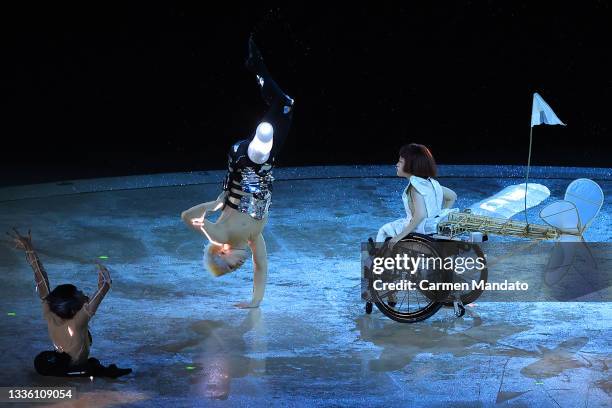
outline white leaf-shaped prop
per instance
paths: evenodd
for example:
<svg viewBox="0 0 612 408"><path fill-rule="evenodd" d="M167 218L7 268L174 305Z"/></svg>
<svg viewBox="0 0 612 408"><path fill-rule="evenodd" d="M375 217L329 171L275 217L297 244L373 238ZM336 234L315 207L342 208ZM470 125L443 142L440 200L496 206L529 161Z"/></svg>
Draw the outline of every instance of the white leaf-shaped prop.
<svg viewBox="0 0 612 408"><path fill-rule="evenodd" d="M592 220L598 213L602 206L604 199L604 195L602 189L597 183L589 179L583 178L572 181L566 190L565 200L575 204L579 217L582 232L587 228Z"/></svg>
<svg viewBox="0 0 612 408"><path fill-rule="evenodd" d="M473 214L491 216L496 217L509 218L525 209L525 183L521 184L508 186L494 195L470 206L469 208ZM527 208L533 207L539 204L550 196L550 191L546 186L535 183L529 183L527 194Z"/></svg>
<svg viewBox="0 0 612 408"><path fill-rule="evenodd" d="M544 208L540 212L540 216L544 222L553 227L560 230L561 232L569 234L580 234L582 230L582 225L580 224L580 220L577 208L575 204L571 202L563 200L554 202Z"/></svg>

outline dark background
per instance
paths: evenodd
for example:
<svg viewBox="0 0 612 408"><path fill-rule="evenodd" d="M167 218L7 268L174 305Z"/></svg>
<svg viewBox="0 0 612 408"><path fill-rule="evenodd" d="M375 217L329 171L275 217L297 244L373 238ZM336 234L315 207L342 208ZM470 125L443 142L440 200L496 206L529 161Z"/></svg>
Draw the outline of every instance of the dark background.
<svg viewBox="0 0 612 408"><path fill-rule="evenodd" d="M158 172L218 169L225 167L227 150L234 141L249 136L265 108L252 75L244 67L248 34L253 31L272 75L296 101L293 128L278 163L283 166L327 164L395 164L399 146L410 141L428 144L439 163L525 164L527 155L532 95L538 91L568 126L539 126L534 129L533 165L609 167L610 99L612 95L611 10L608 2L562 2L476 1L438 2L435 8L417 8L410 2L378 2L365 6L346 3L286 3L281 7L223 2L225 10L208 2L186 5L107 5L103 2L85 5L36 5L20 3L19 8L2 7L2 110L1 131L3 142L0 183L4 185L77 178Z"/></svg>

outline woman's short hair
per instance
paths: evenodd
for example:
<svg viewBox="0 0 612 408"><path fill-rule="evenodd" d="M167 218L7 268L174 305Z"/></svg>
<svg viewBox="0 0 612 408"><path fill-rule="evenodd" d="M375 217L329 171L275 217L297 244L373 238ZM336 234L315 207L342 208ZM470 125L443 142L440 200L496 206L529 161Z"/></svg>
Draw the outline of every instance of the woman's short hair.
<svg viewBox="0 0 612 408"><path fill-rule="evenodd" d="M436 177L437 173L437 168L435 160L433 156L427 147L421 144L411 143L401 147L399 153L400 157L404 158L404 172L423 178Z"/></svg>
<svg viewBox="0 0 612 408"><path fill-rule="evenodd" d="M210 243L204 248L204 261L205 265L214 276L220 276L233 271L242 266L248 257L248 251L244 249L231 248L226 245L222 246Z"/></svg>
<svg viewBox="0 0 612 408"><path fill-rule="evenodd" d="M62 319L72 319L88 300L88 298L81 293L77 288L77 287L71 284L63 284L58 286L46 296L45 300L48 304L51 311Z"/></svg>

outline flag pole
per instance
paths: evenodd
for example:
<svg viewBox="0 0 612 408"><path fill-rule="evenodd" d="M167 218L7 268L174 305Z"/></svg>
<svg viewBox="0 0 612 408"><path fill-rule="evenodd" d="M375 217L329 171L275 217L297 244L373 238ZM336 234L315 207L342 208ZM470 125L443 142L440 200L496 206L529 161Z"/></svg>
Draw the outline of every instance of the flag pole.
<svg viewBox="0 0 612 408"><path fill-rule="evenodd" d="M524 206L526 226L526 232L529 232L529 225L527 211L527 203L528 183L532 150L532 139L533 127L540 124L555 125L559 124L565 126L550 107L537 92L533 94L531 121L529 144L529 148L525 182L525 187ZM540 117L537 117L538 113Z"/></svg>
<svg viewBox="0 0 612 408"><path fill-rule="evenodd" d="M527 200L528 184L528 180L530 169L530 164L532 149L532 137L533 125L531 125L530 129L529 144L528 159L526 173L525 186L524 207L525 217L527 232L529 231L529 226L527 212Z"/></svg>

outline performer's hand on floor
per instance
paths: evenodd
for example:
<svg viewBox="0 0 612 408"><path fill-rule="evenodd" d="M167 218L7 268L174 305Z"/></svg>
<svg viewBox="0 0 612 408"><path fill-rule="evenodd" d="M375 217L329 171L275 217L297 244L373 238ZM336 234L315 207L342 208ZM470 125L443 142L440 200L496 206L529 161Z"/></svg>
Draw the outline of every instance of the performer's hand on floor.
<svg viewBox="0 0 612 408"><path fill-rule="evenodd" d="M234 304L235 307L243 309L252 308L258 308L259 306L259 302L255 302L251 301L252 302L241 302Z"/></svg>

